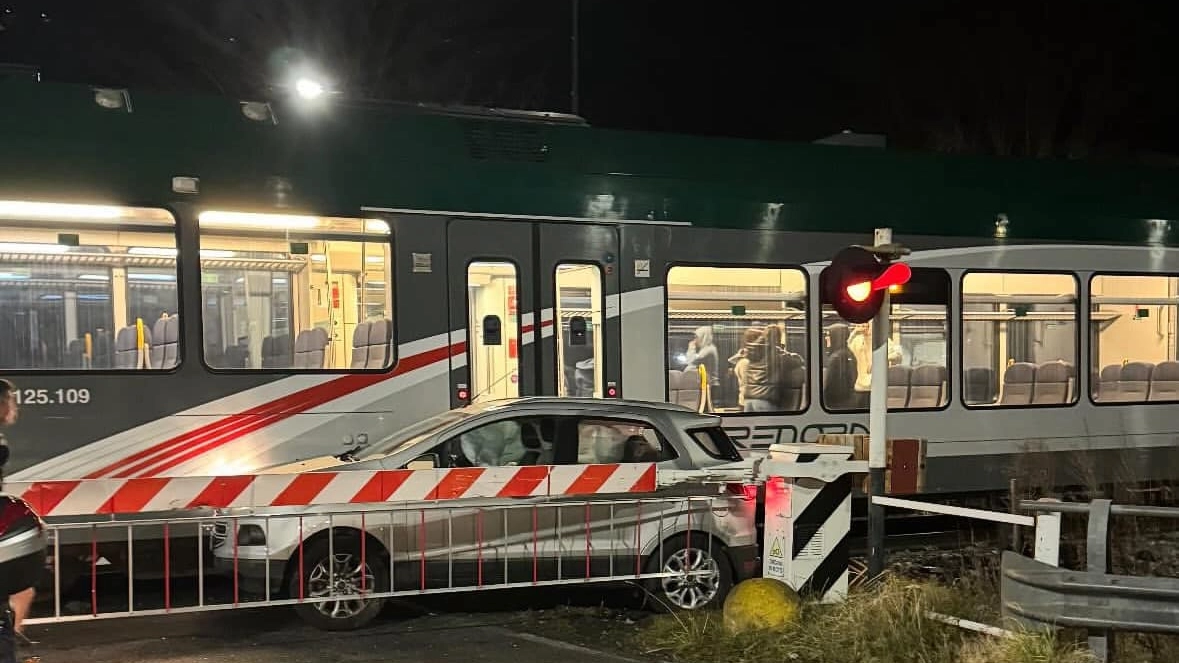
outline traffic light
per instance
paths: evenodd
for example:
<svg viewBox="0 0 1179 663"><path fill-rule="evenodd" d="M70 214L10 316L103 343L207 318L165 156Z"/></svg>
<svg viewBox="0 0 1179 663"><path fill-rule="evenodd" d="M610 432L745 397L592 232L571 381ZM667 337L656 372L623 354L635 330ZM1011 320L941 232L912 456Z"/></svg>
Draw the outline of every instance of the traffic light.
<svg viewBox="0 0 1179 663"><path fill-rule="evenodd" d="M871 320L881 305L886 291L891 287L906 284L911 276L911 269L904 263L891 261L886 257L859 246L850 246L837 253L830 265L820 273L820 286L824 302L832 305L841 318L853 324L862 324Z"/></svg>

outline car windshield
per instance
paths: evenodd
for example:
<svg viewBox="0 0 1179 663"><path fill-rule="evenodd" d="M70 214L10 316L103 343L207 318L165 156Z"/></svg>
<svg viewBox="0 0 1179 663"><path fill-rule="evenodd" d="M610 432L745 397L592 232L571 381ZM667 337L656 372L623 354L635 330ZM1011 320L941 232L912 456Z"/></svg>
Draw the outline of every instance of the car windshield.
<svg viewBox="0 0 1179 663"><path fill-rule="evenodd" d="M411 425L380 441L370 447L358 460L366 460L391 455L417 443L422 439L433 434L446 427L463 420L477 413L469 409L457 409L442 413Z"/></svg>

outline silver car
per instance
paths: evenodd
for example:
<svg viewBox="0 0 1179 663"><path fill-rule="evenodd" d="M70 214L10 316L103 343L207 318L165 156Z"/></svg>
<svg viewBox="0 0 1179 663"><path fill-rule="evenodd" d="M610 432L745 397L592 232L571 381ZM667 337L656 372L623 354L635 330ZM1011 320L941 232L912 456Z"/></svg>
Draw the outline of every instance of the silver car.
<svg viewBox="0 0 1179 663"><path fill-rule="evenodd" d="M364 504L334 514L317 507L254 511L218 525L213 552L218 569L236 573L243 589L291 598L323 597L377 591L432 591L612 578L664 572L677 575L644 581L654 607L687 610L720 605L731 586L759 570L756 493L739 483L716 485L710 494L676 485L641 494L624 492L562 497L495 497L432 502ZM381 441L357 445L343 453L267 469L266 473L548 465L563 466L654 462L662 474L672 470L737 469L750 466L721 427L719 418L672 404L625 400L532 397L485 402L445 412ZM308 622L329 630L348 630L367 624L381 610L381 598L302 603L296 608Z"/></svg>

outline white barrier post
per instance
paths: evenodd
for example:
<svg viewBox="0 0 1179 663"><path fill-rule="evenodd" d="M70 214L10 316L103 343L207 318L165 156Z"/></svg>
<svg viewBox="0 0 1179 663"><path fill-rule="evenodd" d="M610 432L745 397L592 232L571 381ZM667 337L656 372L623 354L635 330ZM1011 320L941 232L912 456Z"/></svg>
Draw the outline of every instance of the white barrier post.
<svg viewBox="0 0 1179 663"><path fill-rule="evenodd" d="M803 595L816 595L826 602L842 600L847 595L849 578L849 534L851 519L852 474L867 471L867 461L851 461L854 447L812 444L780 444L770 446L769 454L760 464L759 472L766 482L766 504L763 567L763 576L779 579Z"/></svg>

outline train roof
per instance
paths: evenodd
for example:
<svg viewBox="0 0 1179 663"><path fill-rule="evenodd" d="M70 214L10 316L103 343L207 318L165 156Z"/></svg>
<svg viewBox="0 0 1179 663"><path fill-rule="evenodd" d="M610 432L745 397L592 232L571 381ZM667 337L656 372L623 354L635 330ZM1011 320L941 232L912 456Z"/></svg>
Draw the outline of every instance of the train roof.
<svg viewBox="0 0 1179 663"><path fill-rule="evenodd" d="M0 82L5 121L0 126L0 197L152 205L183 203L263 211L277 206L324 215L359 215L366 207L501 216L679 223L721 228L871 233L873 227L890 226L899 234L992 237L998 215L1006 215L1011 240L1144 243L1164 220L1179 219L1179 191L1176 168L1095 164L1067 161L976 158L851 147L653 133L595 128L576 117L559 114L335 100L316 113L279 101L247 107L236 99L130 91L122 108L104 108L92 87L8 79ZM199 177L198 194L174 193L172 177ZM1162 241L1173 244L1179 229L1167 231Z"/></svg>

